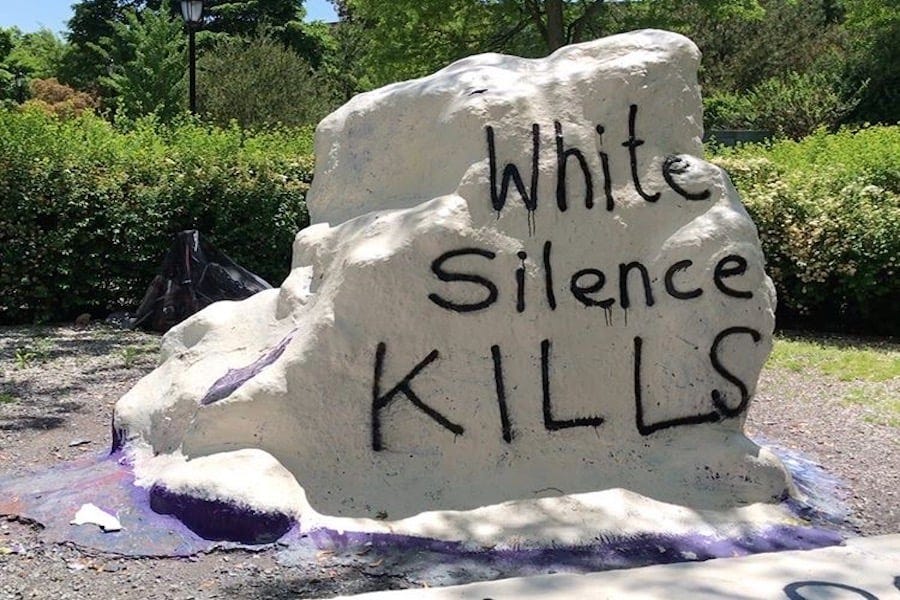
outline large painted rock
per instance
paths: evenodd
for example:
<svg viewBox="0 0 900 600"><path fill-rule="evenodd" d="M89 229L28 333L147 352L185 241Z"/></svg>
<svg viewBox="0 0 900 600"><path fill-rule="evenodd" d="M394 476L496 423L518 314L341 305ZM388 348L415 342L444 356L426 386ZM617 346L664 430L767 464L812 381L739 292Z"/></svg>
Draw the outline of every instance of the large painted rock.
<svg viewBox="0 0 900 600"><path fill-rule="evenodd" d="M152 489L157 505L195 504L193 512L229 504L253 514L292 515L304 525L349 516L359 528L410 517L419 532L437 537L448 528L474 537L479 513L498 525L507 500L553 540L551 513L584 524L571 495L612 489L618 504L644 500L701 509L726 509L779 500L792 485L778 459L746 438L741 427L761 368L771 348L774 296L754 226L724 171L702 160L698 50L687 38L660 31L642 31L563 48L543 60L489 54L464 59L432 75L359 95L321 122L316 133L317 168L308 203L313 224L296 237L291 274L281 287L240 302L217 302L164 337L162 364L118 402L114 424L117 440L133 457L139 483Z"/></svg>

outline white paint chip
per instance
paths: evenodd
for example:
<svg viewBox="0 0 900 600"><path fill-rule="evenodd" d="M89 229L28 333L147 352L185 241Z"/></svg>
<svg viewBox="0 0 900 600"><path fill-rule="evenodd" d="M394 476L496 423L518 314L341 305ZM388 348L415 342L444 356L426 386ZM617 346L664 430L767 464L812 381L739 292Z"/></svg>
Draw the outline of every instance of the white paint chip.
<svg viewBox="0 0 900 600"><path fill-rule="evenodd" d="M104 511L91 503L86 503L77 512L74 519L70 523L74 525L94 524L99 526L106 533L120 531L122 526L118 518Z"/></svg>

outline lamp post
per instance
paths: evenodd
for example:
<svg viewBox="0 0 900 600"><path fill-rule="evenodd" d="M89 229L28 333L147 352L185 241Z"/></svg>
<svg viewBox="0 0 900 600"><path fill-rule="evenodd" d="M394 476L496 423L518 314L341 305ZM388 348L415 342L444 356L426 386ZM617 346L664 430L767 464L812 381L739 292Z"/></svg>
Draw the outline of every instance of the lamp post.
<svg viewBox="0 0 900 600"><path fill-rule="evenodd" d="M187 26L189 35L189 106L191 114L196 114L196 58L195 33L201 24L203 16L203 0L181 0L181 10L183 18Z"/></svg>
<svg viewBox="0 0 900 600"><path fill-rule="evenodd" d="M26 98L26 93L27 79L24 73L20 71L16 71L14 79L14 88L17 101L21 104L25 102Z"/></svg>

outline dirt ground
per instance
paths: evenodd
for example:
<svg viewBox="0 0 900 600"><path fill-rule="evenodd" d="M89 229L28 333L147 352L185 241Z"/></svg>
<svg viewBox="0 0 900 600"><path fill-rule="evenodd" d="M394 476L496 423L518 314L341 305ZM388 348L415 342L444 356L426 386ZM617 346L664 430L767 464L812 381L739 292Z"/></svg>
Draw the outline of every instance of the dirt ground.
<svg viewBox="0 0 900 600"><path fill-rule="evenodd" d="M117 330L97 324L88 327L0 328L0 474L25 473L104 450L110 443L110 414L116 400L155 365L158 336ZM184 559L125 558L42 541L38 525L0 518L0 598L163 598L184 599L229 598L240 599L318 597L414 586L414 582L353 567L322 566L316 563L286 568L275 562L275 551L218 551ZM900 532L900 437L897 429L863 406L843 401L854 385L821 374L765 369L746 424L749 433L805 454L847 484L853 523L863 536ZM881 384L892 397L900 397L900 378Z"/></svg>

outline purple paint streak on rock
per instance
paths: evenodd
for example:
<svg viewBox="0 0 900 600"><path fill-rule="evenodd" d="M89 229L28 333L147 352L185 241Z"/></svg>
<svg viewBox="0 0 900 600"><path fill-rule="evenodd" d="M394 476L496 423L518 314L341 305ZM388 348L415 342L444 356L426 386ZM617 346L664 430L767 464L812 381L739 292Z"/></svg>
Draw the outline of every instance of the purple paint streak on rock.
<svg viewBox="0 0 900 600"><path fill-rule="evenodd" d="M774 526L749 530L736 537L715 537L690 534L679 536L652 534L633 536L601 536L592 544L574 547L514 548L502 550L469 546L462 543L387 534L341 533L329 530L312 531L297 538L296 532L285 538L286 546L277 556L279 564L298 567L317 560L320 567L337 566L360 566L368 575L399 574L410 580L430 585L452 585L511 577L561 572L581 573L745 555L757 552L817 548L842 543L842 538L832 531L792 526ZM329 549L327 564L321 564L320 549ZM371 564L379 564L374 571Z"/></svg>
<svg viewBox="0 0 900 600"><path fill-rule="evenodd" d="M248 544L264 544L274 542L290 530L294 523L291 517L282 513L263 513L218 500L207 500L173 492L160 485L155 485L150 489L149 498L150 508L156 513L173 515L192 531L206 540L223 540Z"/></svg>
<svg viewBox="0 0 900 600"><path fill-rule="evenodd" d="M745 529L742 534L730 537L648 534L633 536L608 535L599 537L596 543L580 546L497 550L475 547L463 542L381 533L351 532L321 529L306 532L302 538L316 547L349 551L362 548L372 548L387 557L424 556L451 564L462 561L518 573L525 569L554 569L597 570L746 555L761 552L810 549L843 543L839 532L814 526L824 516L796 499L787 498L783 501L794 513L814 522L812 526L790 526L784 525ZM270 543L279 539L296 524L288 515L260 513L222 501L209 501L174 493L160 486L154 486L149 493L149 505L157 513L174 515L196 534L208 540L226 540L248 544ZM802 466L804 483L812 490L826 473L795 461L789 461L795 471ZM279 346L287 345L288 337Z"/></svg>
<svg viewBox="0 0 900 600"><path fill-rule="evenodd" d="M212 385L201 400L201 405L208 405L227 397L245 383L257 375L264 369L274 363L283 354L296 332L291 332L273 348L249 365L235 369L230 369Z"/></svg>
<svg viewBox="0 0 900 600"><path fill-rule="evenodd" d="M383 533L342 532L326 529L313 530L307 534L317 547L347 551L362 548L371 548L382 553L441 556L439 560L453 562L459 559L474 559L482 563L504 568L526 565L530 568L553 569L599 570L748 555L753 553L789 550L804 550L842 544L843 538L838 533L824 529L779 525L746 532L742 535L730 538L695 535L642 534L633 536L606 536L597 543L582 546L517 549L484 549L467 547L463 543Z"/></svg>

